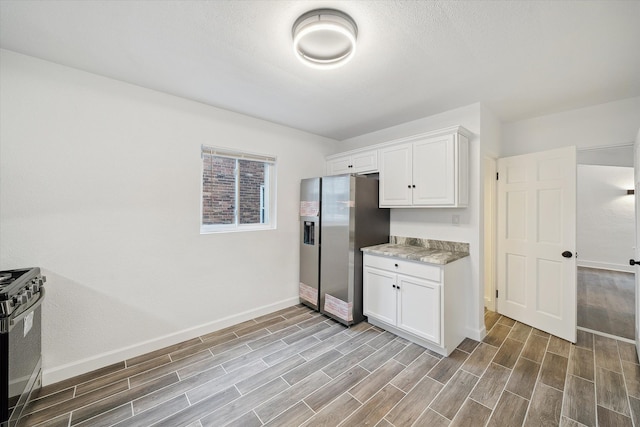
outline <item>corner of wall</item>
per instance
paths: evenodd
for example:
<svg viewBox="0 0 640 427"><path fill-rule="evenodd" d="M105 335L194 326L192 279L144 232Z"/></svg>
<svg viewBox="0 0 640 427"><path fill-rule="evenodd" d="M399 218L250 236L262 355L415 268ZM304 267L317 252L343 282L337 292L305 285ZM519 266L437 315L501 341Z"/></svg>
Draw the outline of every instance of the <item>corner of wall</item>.
<svg viewBox="0 0 640 427"><path fill-rule="evenodd" d="M502 148L502 123L495 113L485 104L480 104L480 113L481 141L482 143L481 152L483 156L488 156L495 159L500 156Z"/></svg>
<svg viewBox="0 0 640 427"><path fill-rule="evenodd" d="M467 329L466 334L467 332L467 337L477 341L481 341L485 338L487 334L486 328L483 324L482 327L478 329L468 328Z"/></svg>

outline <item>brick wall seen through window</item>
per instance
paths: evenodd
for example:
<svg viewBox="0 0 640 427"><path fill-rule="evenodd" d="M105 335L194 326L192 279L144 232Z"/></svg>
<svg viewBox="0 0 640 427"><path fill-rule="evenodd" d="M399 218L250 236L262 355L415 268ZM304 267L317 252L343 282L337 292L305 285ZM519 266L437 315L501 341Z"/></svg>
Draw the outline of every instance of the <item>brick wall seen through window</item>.
<svg viewBox="0 0 640 427"><path fill-rule="evenodd" d="M270 220L269 216L270 208L269 204L270 196L269 174L272 163L268 162L214 155L203 151L202 200L202 219L201 226L204 228L208 227L259 224L268 224Z"/></svg>

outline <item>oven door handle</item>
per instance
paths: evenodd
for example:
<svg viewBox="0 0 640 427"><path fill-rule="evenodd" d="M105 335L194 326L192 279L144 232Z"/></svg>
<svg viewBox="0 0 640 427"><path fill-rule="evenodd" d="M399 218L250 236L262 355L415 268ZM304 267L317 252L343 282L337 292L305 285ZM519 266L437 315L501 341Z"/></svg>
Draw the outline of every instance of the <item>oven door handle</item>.
<svg viewBox="0 0 640 427"><path fill-rule="evenodd" d="M39 307L42 303L44 299L45 295L45 288L41 286L39 293L39 298L31 305L24 311L15 317L10 319L9 324L9 332L14 327L16 323L18 323L24 319L28 315Z"/></svg>

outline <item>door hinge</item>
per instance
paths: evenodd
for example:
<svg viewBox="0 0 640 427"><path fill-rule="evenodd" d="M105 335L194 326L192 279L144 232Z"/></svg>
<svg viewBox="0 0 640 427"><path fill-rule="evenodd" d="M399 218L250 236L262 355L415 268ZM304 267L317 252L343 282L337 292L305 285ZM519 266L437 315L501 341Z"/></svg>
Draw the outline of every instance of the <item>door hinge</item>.
<svg viewBox="0 0 640 427"><path fill-rule="evenodd" d="M496 172L496 180L499 180L499 172Z"/></svg>
<svg viewBox="0 0 640 427"><path fill-rule="evenodd" d="M498 298L499 292L497 289L495 292L495 297Z"/></svg>

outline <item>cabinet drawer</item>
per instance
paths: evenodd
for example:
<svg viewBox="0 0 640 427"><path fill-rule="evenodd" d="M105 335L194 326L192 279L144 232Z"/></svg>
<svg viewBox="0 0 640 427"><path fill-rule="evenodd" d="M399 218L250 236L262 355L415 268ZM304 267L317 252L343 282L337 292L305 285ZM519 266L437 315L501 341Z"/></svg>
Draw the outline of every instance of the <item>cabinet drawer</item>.
<svg viewBox="0 0 640 427"><path fill-rule="evenodd" d="M434 265L410 261L389 257L384 257L367 254L364 254L364 264L367 266L389 271L400 274L413 276L436 282L441 282L441 274L442 268Z"/></svg>

